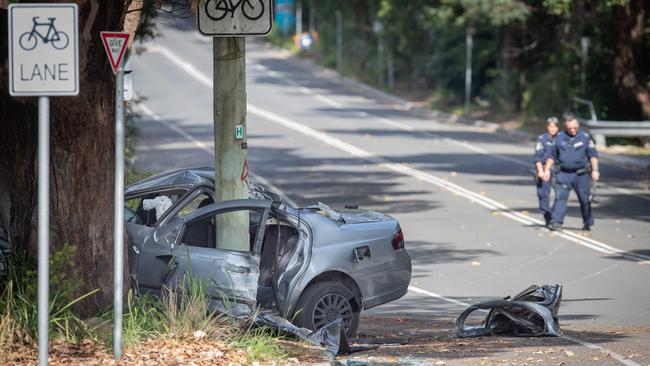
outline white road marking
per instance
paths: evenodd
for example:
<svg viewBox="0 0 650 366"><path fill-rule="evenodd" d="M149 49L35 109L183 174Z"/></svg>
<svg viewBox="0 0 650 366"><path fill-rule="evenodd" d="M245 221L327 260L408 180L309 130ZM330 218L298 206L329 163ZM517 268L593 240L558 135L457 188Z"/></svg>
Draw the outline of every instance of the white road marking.
<svg viewBox="0 0 650 366"><path fill-rule="evenodd" d="M267 120L294 130L352 155L393 171L425 181L459 195L492 211L500 211L502 216L526 225L542 225L542 221L511 210L504 204L428 173L389 160L302 124L258 107L249 103L248 111ZM580 245L605 254L617 255L637 261L650 260L649 256L628 252L593 239L584 237L569 231L558 231L556 235ZM149 49L160 53L205 86L212 89L212 80L191 64L164 47L157 46Z"/></svg>
<svg viewBox="0 0 650 366"><path fill-rule="evenodd" d="M622 364L628 366L642 366L637 363L611 350L577 338L568 335L564 335L560 337L605 355L610 356ZM409 291L431 297L468 308L471 304L449 298L439 294L429 291L410 285L409 287ZM476 311L487 312L486 310L478 310Z"/></svg>
<svg viewBox="0 0 650 366"><path fill-rule="evenodd" d="M531 168L531 162L522 160L505 155L494 153L480 147L471 144L465 141L461 141L441 136L428 130L419 130L405 123L393 120L364 111L357 114L364 118L371 118L377 120L383 124L389 126L406 131L419 133L434 139L439 139L449 144L463 148L482 155L488 156L495 159L510 162L527 168ZM345 109L344 105L305 86L284 76L277 72L269 69L265 66L257 64L253 66L256 70L264 72L273 77L291 85L297 86L303 94L309 95L322 102L337 109ZM599 182L600 186L614 190L620 193L650 201L650 197L638 194L624 188L617 187L607 183ZM393 110L402 111L398 107Z"/></svg>
<svg viewBox="0 0 650 366"><path fill-rule="evenodd" d="M197 148L209 154L214 157L214 149L209 147L201 141L195 138L177 126L161 119L160 116L155 113L144 103L138 103L136 106L139 110L153 120L162 124L186 139ZM295 207L298 207L297 203L289 197L281 190L263 177L252 172L248 172L253 181L256 181L276 192L284 201Z"/></svg>
<svg viewBox="0 0 650 366"><path fill-rule="evenodd" d="M143 103L139 103L137 106L143 113L153 120L159 122L194 144L197 148L206 152L214 156L214 150L209 148L206 144L198 140L180 128L162 119ZM562 337L570 341L601 353L610 356L623 364L627 366L642 366L634 362L615 352L600 346L587 342L581 340L571 336L563 335ZM421 294L451 303L464 307L470 306L471 304L440 295L439 294L410 285L407 289L412 292ZM280 195L284 199L293 206L298 205L286 195L286 193L263 178L258 175L253 178L266 185ZM478 310L484 312L486 310Z"/></svg>

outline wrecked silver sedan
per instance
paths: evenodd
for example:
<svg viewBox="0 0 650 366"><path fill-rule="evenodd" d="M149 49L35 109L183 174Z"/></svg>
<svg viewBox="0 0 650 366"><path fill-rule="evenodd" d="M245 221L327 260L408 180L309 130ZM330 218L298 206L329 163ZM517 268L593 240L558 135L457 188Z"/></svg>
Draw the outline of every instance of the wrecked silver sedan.
<svg viewBox="0 0 650 366"><path fill-rule="evenodd" d="M129 253L129 273L139 292L159 295L163 288L176 288L186 273L205 279L209 286L211 306L235 314L250 314L258 308L274 311L292 320L299 326L315 330L341 317L348 335L353 335L358 327L360 311L398 299L406 293L411 277L411 260L404 247L404 238L398 222L392 217L376 212L350 208L334 210L323 204L302 208L292 207L271 191L254 183L249 184L250 199L215 202L214 183L214 169L206 167L163 173L126 187L125 198Z"/></svg>

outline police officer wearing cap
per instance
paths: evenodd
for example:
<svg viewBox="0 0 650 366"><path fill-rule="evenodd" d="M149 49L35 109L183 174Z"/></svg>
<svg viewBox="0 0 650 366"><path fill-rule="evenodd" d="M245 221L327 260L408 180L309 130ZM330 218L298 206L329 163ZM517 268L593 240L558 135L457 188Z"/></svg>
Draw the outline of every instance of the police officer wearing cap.
<svg viewBox="0 0 650 366"><path fill-rule="evenodd" d="M544 180L544 167L555 143L555 139L559 131L559 123L557 117L549 117L546 121L546 133L539 135L536 143L534 156L536 183L539 208L543 215L545 220L546 226L550 225L552 211L550 205L550 194L552 186L552 182L555 177L555 168L551 172L551 180Z"/></svg>
<svg viewBox="0 0 650 366"><path fill-rule="evenodd" d="M591 180L598 181L600 177L598 157L594 142L587 133L579 129L579 122L574 114L566 114L565 119L565 131L558 134L553 147L545 165L544 180L549 181L551 177L551 169L556 163L560 166L557 174L556 193L549 229L554 230L561 229L567 209L567 203L570 191L575 190L579 200L583 221L583 231L589 231L594 222L589 199L591 184Z"/></svg>

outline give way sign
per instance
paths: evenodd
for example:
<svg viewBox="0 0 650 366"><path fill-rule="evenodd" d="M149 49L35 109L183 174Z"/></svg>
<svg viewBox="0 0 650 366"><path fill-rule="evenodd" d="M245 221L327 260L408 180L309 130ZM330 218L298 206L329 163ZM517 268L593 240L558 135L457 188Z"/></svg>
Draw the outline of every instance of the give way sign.
<svg viewBox="0 0 650 366"><path fill-rule="evenodd" d="M100 33L102 41L114 74L116 74L122 62L128 42L130 36L129 33L121 32L110 32L102 31Z"/></svg>

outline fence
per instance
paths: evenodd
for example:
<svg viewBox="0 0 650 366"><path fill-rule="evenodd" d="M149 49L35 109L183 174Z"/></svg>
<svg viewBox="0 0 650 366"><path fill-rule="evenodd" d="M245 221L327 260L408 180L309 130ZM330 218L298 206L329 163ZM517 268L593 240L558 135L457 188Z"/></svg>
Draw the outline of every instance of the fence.
<svg viewBox="0 0 650 366"><path fill-rule="evenodd" d="M581 121L589 130L597 145L605 146L607 137L650 137L650 121L599 121L597 118L594 105L591 101L576 97L573 98L574 103L583 104L589 107L590 115L590 119L581 119Z"/></svg>

